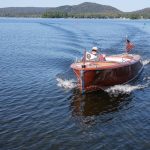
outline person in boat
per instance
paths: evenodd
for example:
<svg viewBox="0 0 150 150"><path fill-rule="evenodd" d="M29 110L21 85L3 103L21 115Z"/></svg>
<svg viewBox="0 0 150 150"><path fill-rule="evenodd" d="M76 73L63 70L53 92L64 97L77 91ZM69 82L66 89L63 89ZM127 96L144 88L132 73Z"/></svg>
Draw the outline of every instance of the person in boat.
<svg viewBox="0 0 150 150"><path fill-rule="evenodd" d="M100 51L101 50L96 47L93 47L91 53L91 54L96 56L94 59L94 61L105 61L105 55L103 54L99 54Z"/></svg>

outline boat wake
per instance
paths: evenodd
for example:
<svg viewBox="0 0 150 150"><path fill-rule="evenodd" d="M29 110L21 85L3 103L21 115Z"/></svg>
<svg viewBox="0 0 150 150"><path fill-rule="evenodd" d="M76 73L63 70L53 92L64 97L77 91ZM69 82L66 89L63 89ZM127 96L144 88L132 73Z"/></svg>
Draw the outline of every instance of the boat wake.
<svg viewBox="0 0 150 150"><path fill-rule="evenodd" d="M150 64L150 59L148 60L144 60L143 63L144 66Z"/></svg>
<svg viewBox="0 0 150 150"><path fill-rule="evenodd" d="M114 95L123 94L129 94L134 91L137 90L143 89L149 87L150 83L150 82L148 82L144 85L128 85L130 84L122 85L116 85L109 88L104 91L110 94L116 94ZM74 81L76 80L70 79L69 80L65 79L58 78L56 79L58 83L57 82L57 86L61 87L65 89L73 89L77 87L77 83ZM150 80L150 77L147 78Z"/></svg>
<svg viewBox="0 0 150 150"><path fill-rule="evenodd" d="M56 79L58 83L57 82L57 86L67 89L72 89L76 87L77 87L77 86L76 82L72 79L66 80L68 79L64 79L58 78Z"/></svg>
<svg viewBox="0 0 150 150"><path fill-rule="evenodd" d="M142 80L145 80L150 81L150 75L149 77L146 77Z"/></svg>
<svg viewBox="0 0 150 150"><path fill-rule="evenodd" d="M143 89L148 87L149 85L149 83L148 83L144 85L128 85L130 84L122 85L116 85L109 88L105 90L107 93L112 94L117 94L115 95L122 94L129 94L134 91L137 90Z"/></svg>

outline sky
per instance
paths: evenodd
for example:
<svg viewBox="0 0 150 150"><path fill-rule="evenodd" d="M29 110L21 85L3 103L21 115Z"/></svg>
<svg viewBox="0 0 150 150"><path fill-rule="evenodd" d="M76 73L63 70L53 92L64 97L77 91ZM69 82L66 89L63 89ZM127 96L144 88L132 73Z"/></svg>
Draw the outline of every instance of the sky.
<svg viewBox="0 0 150 150"><path fill-rule="evenodd" d="M142 9L148 7L150 7L150 0L0 0L0 8L7 7L55 7L65 5L74 5L79 4L83 2L93 2L105 5L109 5L117 8L123 11L127 12Z"/></svg>

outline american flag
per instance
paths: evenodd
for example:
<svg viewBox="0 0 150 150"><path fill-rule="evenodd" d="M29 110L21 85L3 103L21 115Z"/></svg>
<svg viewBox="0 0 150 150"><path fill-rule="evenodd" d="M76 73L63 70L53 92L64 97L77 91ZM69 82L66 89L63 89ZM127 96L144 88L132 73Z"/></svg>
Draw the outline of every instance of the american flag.
<svg viewBox="0 0 150 150"><path fill-rule="evenodd" d="M127 39L126 42L126 52L128 53L129 52L135 47L133 43L131 42L129 42L131 41Z"/></svg>

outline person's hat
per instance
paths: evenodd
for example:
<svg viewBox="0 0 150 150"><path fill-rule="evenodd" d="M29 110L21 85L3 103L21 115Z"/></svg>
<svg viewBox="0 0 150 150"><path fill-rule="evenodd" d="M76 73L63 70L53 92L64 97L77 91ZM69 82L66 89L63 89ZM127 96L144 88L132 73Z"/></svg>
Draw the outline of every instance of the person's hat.
<svg viewBox="0 0 150 150"><path fill-rule="evenodd" d="M98 51L98 48L97 47L93 47L92 50L94 51Z"/></svg>

